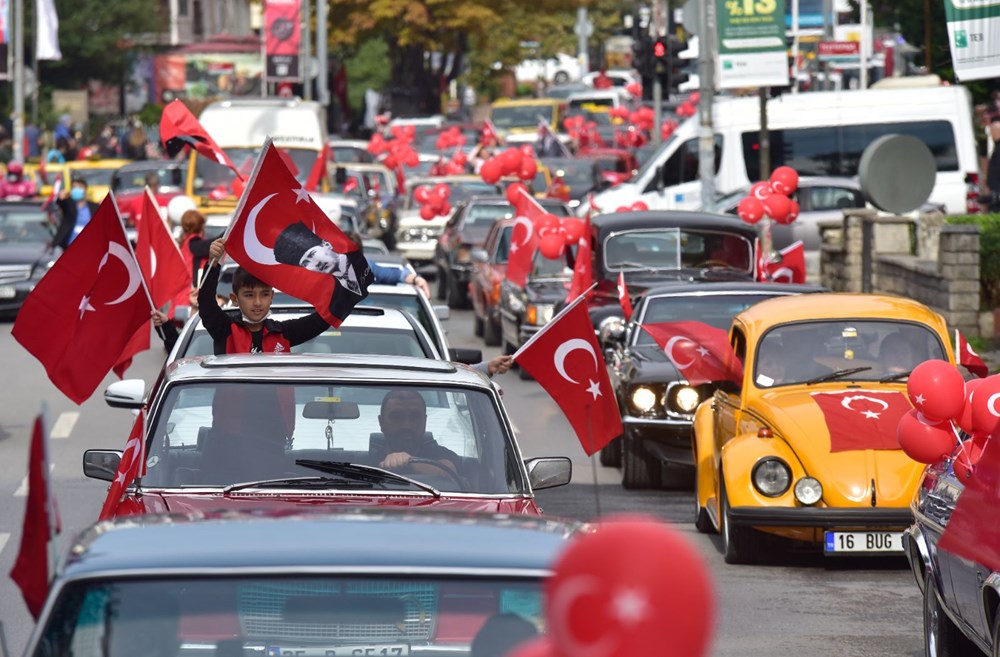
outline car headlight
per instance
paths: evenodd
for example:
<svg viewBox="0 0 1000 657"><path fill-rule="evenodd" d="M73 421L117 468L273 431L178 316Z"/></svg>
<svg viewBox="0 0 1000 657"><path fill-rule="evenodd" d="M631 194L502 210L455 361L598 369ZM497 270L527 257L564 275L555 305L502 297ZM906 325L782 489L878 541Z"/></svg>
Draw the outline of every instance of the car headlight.
<svg viewBox="0 0 1000 657"><path fill-rule="evenodd" d="M553 315L553 305L549 304L528 304L526 308L526 323L536 326L540 326L544 325L550 321Z"/></svg>
<svg viewBox="0 0 1000 657"><path fill-rule="evenodd" d="M787 464L776 458L766 458L757 463L753 469L751 478L754 486L762 495L769 497L777 497L785 493L791 485L791 471Z"/></svg>
<svg viewBox="0 0 1000 657"><path fill-rule="evenodd" d="M657 395L655 390L647 386L638 386L632 390L630 397L630 402L635 410L642 414L650 413L656 406Z"/></svg>
<svg viewBox="0 0 1000 657"><path fill-rule="evenodd" d="M805 505L814 505L822 498L823 490L822 484L816 479L811 477L804 477L796 482L794 489L795 498L801 503Z"/></svg>
<svg viewBox="0 0 1000 657"><path fill-rule="evenodd" d="M677 387L673 392L673 405L682 412L688 414L693 412L697 407L700 402L700 394L697 389L687 385L683 385Z"/></svg>

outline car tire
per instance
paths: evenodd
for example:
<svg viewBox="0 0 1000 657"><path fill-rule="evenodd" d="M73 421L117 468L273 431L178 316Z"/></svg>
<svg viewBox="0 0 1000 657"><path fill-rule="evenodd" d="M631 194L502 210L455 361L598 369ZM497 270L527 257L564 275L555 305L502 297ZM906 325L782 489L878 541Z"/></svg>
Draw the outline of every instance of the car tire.
<svg viewBox="0 0 1000 657"><path fill-rule="evenodd" d="M662 466L659 461L648 455L641 440L631 436L626 432L622 437L621 457L622 485L625 489L634 490L653 488L658 488L660 484L660 473Z"/></svg>
<svg viewBox="0 0 1000 657"><path fill-rule="evenodd" d="M713 524L706 508L701 505L698 499L697 488L696 484L695 501L695 519L694 524L699 533L710 534L715 532L715 528Z"/></svg>
<svg viewBox="0 0 1000 657"><path fill-rule="evenodd" d="M485 325L484 319L474 314L474 321L473 332L476 337L484 337L484 323Z"/></svg>
<svg viewBox="0 0 1000 657"><path fill-rule="evenodd" d="M446 300L448 307L454 309L465 309L468 305L468 293L467 289L462 289L462 283L451 276L448 276L446 292L447 297Z"/></svg>
<svg viewBox="0 0 1000 657"><path fill-rule="evenodd" d="M501 342L501 328L497 322L491 320L487 317L484 321L484 325L482 337L486 346L498 346Z"/></svg>
<svg viewBox="0 0 1000 657"><path fill-rule="evenodd" d="M443 302L447 297L447 290L448 280L447 271L440 267L437 267L437 290L436 299Z"/></svg>
<svg viewBox="0 0 1000 657"><path fill-rule="evenodd" d="M952 621L943 610L936 594L936 587L933 574L929 569L925 576L923 595L923 619L925 654L929 657L954 657L979 654L979 650L961 631Z"/></svg>
<svg viewBox="0 0 1000 657"><path fill-rule="evenodd" d="M562 85L568 83L570 78L569 74L565 71L557 71L554 76L553 79L554 84L558 85Z"/></svg>
<svg viewBox="0 0 1000 657"><path fill-rule="evenodd" d="M720 533L722 537L723 556L726 563L733 564L749 564L754 563L758 560L759 552L759 540L763 537L755 536L756 532L749 528L734 527L731 522L730 516L730 507L724 481L720 474Z"/></svg>
<svg viewBox="0 0 1000 657"><path fill-rule="evenodd" d="M621 467L622 459L622 447L623 437L619 436L611 440L608 444L601 448L599 458L601 465L608 467L612 467L616 468Z"/></svg>

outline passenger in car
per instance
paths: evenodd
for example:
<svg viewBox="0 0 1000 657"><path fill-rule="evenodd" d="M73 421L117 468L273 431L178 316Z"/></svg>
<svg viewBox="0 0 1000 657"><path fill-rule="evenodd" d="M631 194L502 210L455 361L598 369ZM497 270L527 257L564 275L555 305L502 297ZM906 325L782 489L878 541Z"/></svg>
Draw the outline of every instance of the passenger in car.
<svg viewBox="0 0 1000 657"><path fill-rule="evenodd" d="M438 444L426 430L426 403L417 390L400 388L389 391L382 399L378 421L385 441L376 450L384 449L385 454L369 454L374 459L379 459L378 466L392 470L408 469L419 474L441 475L443 470L452 476L457 475L460 458L455 452ZM438 465L427 463L410 463L414 458L435 461Z"/></svg>
<svg viewBox="0 0 1000 657"><path fill-rule="evenodd" d="M900 373L910 371L915 366L915 361L912 346L901 333L897 332L886 336L880 344L879 360L883 369L889 373Z"/></svg>

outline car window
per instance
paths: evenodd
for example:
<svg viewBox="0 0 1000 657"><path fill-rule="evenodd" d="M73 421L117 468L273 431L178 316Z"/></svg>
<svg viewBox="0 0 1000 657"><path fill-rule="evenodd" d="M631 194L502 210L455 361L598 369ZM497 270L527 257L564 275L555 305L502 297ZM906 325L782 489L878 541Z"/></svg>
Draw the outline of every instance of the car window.
<svg viewBox="0 0 1000 657"><path fill-rule="evenodd" d="M509 258L510 244L513 226L505 226L502 230L496 242L496 247L493 258L493 262L500 264L506 263Z"/></svg>
<svg viewBox="0 0 1000 657"><path fill-rule="evenodd" d="M683 268L728 267L748 272L751 268L753 246L750 241L740 235L724 232L683 230L676 228L665 228L628 231L610 235L605 241L603 249L604 266L609 272L647 270L666 270Z"/></svg>
<svg viewBox="0 0 1000 657"><path fill-rule="evenodd" d="M727 331L734 316L758 302L775 296L771 294L713 295L699 296L675 296L649 298L638 321L642 324L679 321L697 321ZM634 335L634 344L645 345L656 344L647 331L637 331Z"/></svg>
<svg viewBox="0 0 1000 657"><path fill-rule="evenodd" d="M856 190L848 188L831 186L817 186L799 190L799 195L808 194L809 198L807 206L811 211L818 211L864 207L864 203L861 193Z"/></svg>
<svg viewBox="0 0 1000 657"><path fill-rule="evenodd" d="M167 167L149 168L126 170L120 169L113 173L111 187L116 193L125 190L141 190L147 185L147 176L154 174L158 177L159 187L178 188L183 189L186 182L187 167Z"/></svg>
<svg viewBox="0 0 1000 657"><path fill-rule="evenodd" d="M44 212L39 208L32 208L28 206L14 206L10 208L0 208L0 243L7 244L44 244L51 240L50 222Z"/></svg>
<svg viewBox="0 0 1000 657"><path fill-rule="evenodd" d="M435 354L425 347L414 332L410 330L364 327L354 327L342 326L336 329L331 328L309 341L291 347L291 353L329 354L357 354L386 355L435 358ZM187 348L177 357L188 357L210 355L214 354L214 343L207 331L199 329L195 332Z"/></svg>
<svg viewBox="0 0 1000 657"><path fill-rule="evenodd" d="M364 383L329 381L325 383L269 381L265 383L199 382L172 385L159 406L147 434L149 462L143 484L154 488L190 485L220 485L293 476L316 476L319 472L294 463L303 458L378 466L388 449L380 418L382 400L392 389L407 395L419 394L426 408L425 432L401 439L413 456L454 461L459 477L413 473L413 477L444 490L495 494L521 492L521 478L507 474L514 457L498 409L487 392L472 388L421 386L389 386ZM413 490L412 483L387 481L384 486L391 490ZM416 418L405 426L415 427Z"/></svg>
<svg viewBox="0 0 1000 657"><path fill-rule="evenodd" d="M554 106L547 104L516 106L496 106L491 111L491 120L496 127L501 129L537 127L540 121L544 121L550 125L553 124Z"/></svg>
<svg viewBox="0 0 1000 657"><path fill-rule="evenodd" d="M874 381L890 375L907 373L923 361L931 359L948 360L938 334L922 324L883 320L836 320L794 323L771 328L757 344L754 371L754 383L761 388L799 383L842 369L865 367L869 369L851 375L849 381Z"/></svg>
<svg viewBox="0 0 1000 657"><path fill-rule="evenodd" d="M471 206L465 214L464 219L464 225L484 230L492 226L497 219L508 216L513 216L514 211L512 206L505 204L477 204Z"/></svg>
<svg viewBox="0 0 1000 657"><path fill-rule="evenodd" d="M699 149L698 138L684 141L663 165L663 186L670 186L698 180L699 176ZM715 151L714 172L718 173L721 161L722 143L722 135L714 135ZM656 183L654 179L652 183L654 188Z"/></svg>

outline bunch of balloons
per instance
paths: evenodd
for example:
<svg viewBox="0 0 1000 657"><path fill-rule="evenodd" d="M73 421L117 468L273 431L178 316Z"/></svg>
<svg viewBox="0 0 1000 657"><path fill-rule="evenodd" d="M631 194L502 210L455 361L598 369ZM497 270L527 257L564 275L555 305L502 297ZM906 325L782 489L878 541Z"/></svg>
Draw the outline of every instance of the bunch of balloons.
<svg viewBox="0 0 1000 657"><path fill-rule="evenodd" d="M450 215L452 208L448 200L450 196L450 188L447 184L439 183L432 187L427 185L421 185L414 190L414 198L420 206L420 215L422 219L430 221L437 216L445 216Z"/></svg>
<svg viewBox="0 0 1000 657"><path fill-rule="evenodd" d="M621 148L639 148L645 145L649 140L646 134L633 125L629 125L625 130L615 130L615 145Z"/></svg>
<svg viewBox="0 0 1000 657"><path fill-rule="evenodd" d="M576 244L586 233L586 221L576 217L559 217L550 213L540 213L533 221L533 230L538 239L537 248L545 258L554 259L562 257L566 247ZM536 213L541 210L534 202L528 189L522 183L514 183L507 188L506 195L518 216L529 216L533 214L532 205ZM511 235L512 242L521 244L526 237L516 233L522 225L518 223L514 228L515 234Z"/></svg>
<svg viewBox="0 0 1000 657"><path fill-rule="evenodd" d="M439 134L435 144L437 150L442 151L452 148L460 148L466 145L466 138L457 126L453 126Z"/></svg>
<svg viewBox="0 0 1000 657"><path fill-rule="evenodd" d="M534 148L530 145L525 144L519 148L509 148L486 160L481 166L480 175L485 182L493 184L499 181L502 176L514 175L521 180L533 180L537 173L538 169Z"/></svg>
<svg viewBox="0 0 1000 657"><path fill-rule="evenodd" d="M647 211L649 210L649 206L644 202L640 200L635 202L629 206L620 206L614 211L618 213L624 212Z"/></svg>
<svg viewBox="0 0 1000 657"><path fill-rule="evenodd" d="M419 164L419 157L417 153L412 147L412 142L415 137L415 128L411 125L405 126L394 126L391 130L392 140L387 140L379 133L373 134L367 147L368 152L376 156L386 154L383 163L389 168L395 170L401 166L414 167Z"/></svg>
<svg viewBox="0 0 1000 657"><path fill-rule="evenodd" d="M432 167L430 171L430 176L462 175L467 172L466 166L468 161L467 157L462 150L456 150L450 159L445 161L442 156Z"/></svg>
<svg viewBox="0 0 1000 657"><path fill-rule="evenodd" d="M665 141L670 138L679 126L679 123L673 119L668 119L670 120L663 121L661 125L661 141Z"/></svg>
<svg viewBox="0 0 1000 657"><path fill-rule="evenodd" d="M653 130L655 123L655 115L654 110L650 107L644 106L629 114L629 122L639 130L648 133Z"/></svg>
<svg viewBox="0 0 1000 657"><path fill-rule="evenodd" d="M632 82L625 86L625 91L633 97L638 99L642 97L643 88L641 83L637 82Z"/></svg>
<svg viewBox="0 0 1000 657"><path fill-rule="evenodd" d="M563 123L564 128L569 136L581 149L591 145L598 146L603 146L605 145L598 131L596 122L588 121L581 114L566 118Z"/></svg>
<svg viewBox="0 0 1000 657"><path fill-rule="evenodd" d="M791 224L798 216L800 211L799 204L788 196L796 191L798 183L798 173L789 166L780 166L773 171L769 181L761 181L751 186L749 195L740 201L737 211L740 218L751 224L757 223L766 215L779 224Z"/></svg>
<svg viewBox="0 0 1000 657"><path fill-rule="evenodd" d="M685 101L674 110L677 117L684 119L694 116L696 112L696 105L689 99Z"/></svg>

